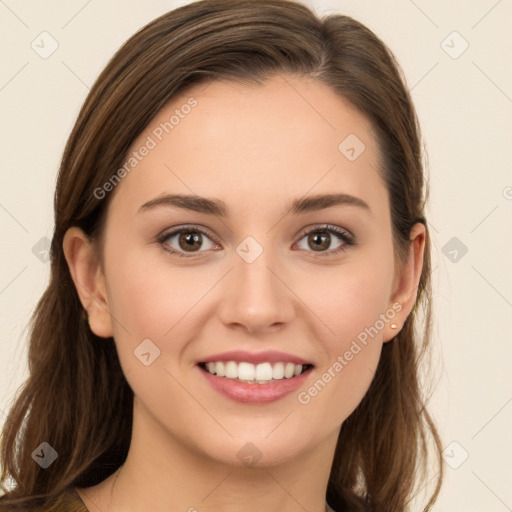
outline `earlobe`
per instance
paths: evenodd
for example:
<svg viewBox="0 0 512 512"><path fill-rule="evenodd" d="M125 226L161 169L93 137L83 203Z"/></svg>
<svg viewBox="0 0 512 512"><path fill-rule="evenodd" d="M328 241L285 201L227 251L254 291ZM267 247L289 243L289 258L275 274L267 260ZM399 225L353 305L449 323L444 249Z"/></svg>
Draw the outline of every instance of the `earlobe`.
<svg viewBox="0 0 512 512"><path fill-rule="evenodd" d="M81 303L88 315L90 329L98 336L106 338L113 336L112 324L108 304L104 276L92 243L86 234L79 227L71 227L66 231L63 241L63 251L76 289Z"/></svg>
<svg viewBox="0 0 512 512"><path fill-rule="evenodd" d="M391 341L400 331L408 316L412 310L416 301L417 293L420 279L423 267L426 233L426 227L421 223L417 223L411 228L408 260L400 266L395 276L394 291L391 304L393 309L397 312L393 320L386 327L383 342Z"/></svg>

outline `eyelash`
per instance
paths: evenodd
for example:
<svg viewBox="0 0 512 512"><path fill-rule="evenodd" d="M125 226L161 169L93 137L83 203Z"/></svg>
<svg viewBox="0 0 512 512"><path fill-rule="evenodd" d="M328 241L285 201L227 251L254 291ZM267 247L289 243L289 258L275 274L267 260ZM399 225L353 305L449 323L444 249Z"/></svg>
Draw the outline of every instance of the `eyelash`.
<svg viewBox="0 0 512 512"><path fill-rule="evenodd" d="M346 250L348 246L356 246L355 238L345 230L334 225L324 224L326 225L317 226L307 229L301 233L300 240L312 233L331 233L338 237L343 243L340 247L334 250L317 252L317 255L321 257L336 255ZM191 252L189 256L184 252L173 249L167 242L169 239L178 234L185 233L200 233L216 243L208 233L197 226L190 225L188 226L183 226L178 229L163 234L157 238L157 242L168 252L179 257L194 258L196 254L206 251ZM306 251L310 253L315 251Z"/></svg>

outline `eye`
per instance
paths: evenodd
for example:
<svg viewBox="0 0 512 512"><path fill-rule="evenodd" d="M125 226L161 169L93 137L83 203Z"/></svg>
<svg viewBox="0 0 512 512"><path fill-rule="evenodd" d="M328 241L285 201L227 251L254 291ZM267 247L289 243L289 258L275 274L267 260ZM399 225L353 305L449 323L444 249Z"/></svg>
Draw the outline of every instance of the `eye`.
<svg viewBox="0 0 512 512"><path fill-rule="evenodd" d="M212 240L211 236L204 230L196 226L183 226L178 229L163 234L157 239L164 249L173 254L179 257L192 257L196 254L216 248L220 248L220 245ZM299 243L299 248L307 250L309 252L316 252L320 256L327 256L340 253L345 250L347 246L351 246L356 244L354 237L347 231L336 226L328 225L323 225L310 228L303 232ZM300 247L303 238L307 247ZM308 247L313 249L309 251Z"/></svg>
<svg viewBox="0 0 512 512"><path fill-rule="evenodd" d="M320 253L320 256L337 254L345 250L347 246L355 245L354 237L349 233L343 229L336 226L324 225L310 228L303 233L300 243L305 238L306 247L299 247L299 248L308 250L308 246L312 248L314 252ZM333 243L336 244L333 248Z"/></svg>
<svg viewBox="0 0 512 512"><path fill-rule="evenodd" d="M180 257L189 257L196 253L211 249L218 244L214 243L208 234L204 231L196 226L185 227L186 226L164 234L158 238L158 242L164 247L164 249ZM206 244L203 242L207 240Z"/></svg>

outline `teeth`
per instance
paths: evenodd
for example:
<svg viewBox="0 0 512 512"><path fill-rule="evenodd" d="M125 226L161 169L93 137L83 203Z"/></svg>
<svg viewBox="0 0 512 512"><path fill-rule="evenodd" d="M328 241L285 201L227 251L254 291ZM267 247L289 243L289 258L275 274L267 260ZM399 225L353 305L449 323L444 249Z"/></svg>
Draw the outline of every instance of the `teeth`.
<svg viewBox="0 0 512 512"><path fill-rule="evenodd" d="M268 381L272 380L273 376L273 372L272 367L270 363L261 363L255 366L255 380L262 381Z"/></svg>
<svg viewBox="0 0 512 512"><path fill-rule="evenodd" d="M247 362L242 362L238 363L234 361L220 362L207 362L205 366L208 372L214 375L251 383L267 383L273 380L280 380L284 378L288 379L300 375L303 371L303 365L299 364L280 362L272 363L266 362L255 365Z"/></svg>
<svg viewBox="0 0 512 512"><path fill-rule="evenodd" d="M238 366L235 361L230 361L226 363L225 368L225 377L229 378L234 379L238 377Z"/></svg>
<svg viewBox="0 0 512 512"><path fill-rule="evenodd" d="M255 369L254 365L246 362L241 362L238 366L238 374L235 376L237 377L241 380L254 380L255 376ZM236 368L236 363L235 366Z"/></svg>
<svg viewBox="0 0 512 512"><path fill-rule="evenodd" d="M274 364L272 371L272 375L273 379L279 380L284 378L284 363L279 362Z"/></svg>
<svg viewBox="0 0 512 512"><path fill-rule="evenodd" d="M284 369L284 376L285 378L289 378L293 377L295 369L295 365L292 363L287 363Z"/></svg>

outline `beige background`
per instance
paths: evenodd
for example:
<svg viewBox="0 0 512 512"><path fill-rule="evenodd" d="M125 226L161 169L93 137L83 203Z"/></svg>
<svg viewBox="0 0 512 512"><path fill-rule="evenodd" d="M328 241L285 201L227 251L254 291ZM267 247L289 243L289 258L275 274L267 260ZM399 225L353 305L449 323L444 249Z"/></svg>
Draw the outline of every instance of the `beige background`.
<svg viewBox="0 0 512 512"><path fill-rule="evenodd" d="M431 404L443 437L447 466L445 486L435 511L459 512L504 512L512 509L511 461L512 389L510 376L512 311L512 175L510 167L512 76L510 59L512 6L510 0L450 1L402 0L392 1L307 1L318 13L339 12L351 15L368 25L391 47L402 65L417 108L429 156L431 184L430 225L433 238L436 365L437 382ZM2 241L2 264L0 268L1 333L0 384L0 424L17 389L27 375L25 325L49 278L49 264L45 262L44 237L52 238L54 180L64 144L90 86L115 50L134 32L155 17L187 2L165 1L138 1L60 0L40 2L0 0L2 60L0 75L0 106L2 116L0 214ZM42 53L41 36L47 52L57 42L56 52L44 59L31 47L32 40Z"/></svg>

